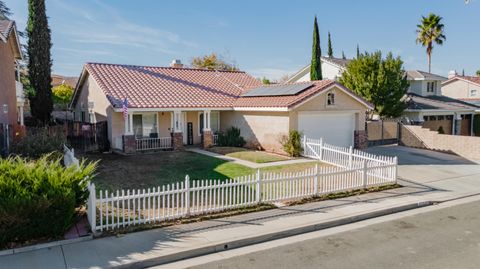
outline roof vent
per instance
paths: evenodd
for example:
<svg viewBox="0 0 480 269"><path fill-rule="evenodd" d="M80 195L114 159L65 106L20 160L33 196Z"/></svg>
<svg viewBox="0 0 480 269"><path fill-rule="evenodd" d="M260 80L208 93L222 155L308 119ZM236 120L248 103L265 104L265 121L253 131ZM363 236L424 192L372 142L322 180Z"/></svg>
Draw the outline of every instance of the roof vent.
<svg viewBox="0 0 480 269"><path fill-rule="evenodd" d="M457 76L457 74L456 70L452 70L450 71L449 71L448 75L448 79L452 78L456 76Z"/></svg>
<svg viewBox="0 0 480 269"><path fill-rule="evenodd" d="M177 59L175 59L171 62L170 67L175 68L182 68L184 67L182 63L181 64L181 60Z"/></svg>

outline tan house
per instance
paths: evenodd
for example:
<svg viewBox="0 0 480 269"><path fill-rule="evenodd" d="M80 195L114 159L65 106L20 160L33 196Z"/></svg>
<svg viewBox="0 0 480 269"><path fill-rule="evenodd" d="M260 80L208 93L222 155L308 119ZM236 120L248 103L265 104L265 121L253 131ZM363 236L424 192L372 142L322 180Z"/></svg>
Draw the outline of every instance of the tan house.
<svg viewBox="0 0 480 269"><path fill-rule="evenodd" d="M457 99L480 106L480 77L476 76L462 76L454 75L446 81L442 83L441 87L441 91L442 95Z"/></svg>
<svg viewBox="0 0 480 269"><path fill-rule="evenodd" d="M8 20L0 20L0 124L9 125L15 129L18 125L23 125L23 113L24 99L23 86L20 82L20 75L18 69L18 61L22 59L22 54L15 22Z"/></svg>
<svg viewBox="0 0 480 269"><path fill-rule="evenodd" d="M75 120L89 122L108 121L108 137L113 149L127 153L146 150L171 148L178 149L186 145L201 145L208 147L216 143L216 134L233 126L240 128L242 136L246 139L249 146L262 148L269 151L282 152L280 141L292 129L298 130L310 137L323 138L329 143L341 146L349 146L366 147L364 126L366 111L372 109L371 105L340 84L330 80L264 86L256 79L244 72L218 71L185 68L177 62L170 67L155 67L90 63L86 64L78 81L70 107L73 111Z"/></svg>

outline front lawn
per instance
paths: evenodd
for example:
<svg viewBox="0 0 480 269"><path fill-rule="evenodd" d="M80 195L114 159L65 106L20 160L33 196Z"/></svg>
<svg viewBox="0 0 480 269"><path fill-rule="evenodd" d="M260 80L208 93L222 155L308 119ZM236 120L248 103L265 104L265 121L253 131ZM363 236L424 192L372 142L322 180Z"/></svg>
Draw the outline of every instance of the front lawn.
<svg viewBox="0 0 480 269"><path fill-rule="evenodd" d="M229 162L219 159L191 152L178 151L180 152L161 152L153 154L141 154L129 156L125 156L114 154L90 154L83 156L91 160L101 160L97 169L98 173L94 180L97 189L113 191L119 189L138 189L155 187L184 180L187 173L191 179L218 179L222 180L255 173L255 170L245 166ZM261 169L262 171L275 172L298 172L314 166L315 161L305 163L270 167Z"/></svg>
<svg viewBox="0 0 480 269"><path fill-rule="evenodd" d="M280 161L289 160L289 158L287 157L275 154L259 151L248 150L244 148L232 147L214 147L208 150L220 154L252 162L259 163L264 163Z"/></svg>

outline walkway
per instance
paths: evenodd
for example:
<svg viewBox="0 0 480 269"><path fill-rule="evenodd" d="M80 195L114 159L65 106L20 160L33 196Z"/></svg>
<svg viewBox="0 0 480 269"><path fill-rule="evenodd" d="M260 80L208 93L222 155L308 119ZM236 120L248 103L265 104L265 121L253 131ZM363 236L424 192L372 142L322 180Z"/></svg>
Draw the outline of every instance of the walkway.
<svg viewBox="0 0 480 269"><path fill-rule="evenodd" d="M216 153L197 148L187 148L186 151L194 152L200 154L224 160L235 163L255 169L274 166L286 165L302 163L307 163L315 160L305 158L301 158L290 160L273 162L263 163L256 163L229 156L223 155Z"/></svg>

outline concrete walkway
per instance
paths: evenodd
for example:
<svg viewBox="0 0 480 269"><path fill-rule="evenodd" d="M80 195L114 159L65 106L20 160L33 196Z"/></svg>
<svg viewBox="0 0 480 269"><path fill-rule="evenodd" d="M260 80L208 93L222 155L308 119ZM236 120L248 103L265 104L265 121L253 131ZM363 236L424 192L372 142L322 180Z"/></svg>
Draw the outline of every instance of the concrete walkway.
<svg viewBox="0 0 480 269"><path fill-rule="evenodd" d="M204 150L197 148L188 148L187 151L193 152L216 158L246 166L250 168L257 169L267 167L283 165L288 165L293 164L313 162L313 159L301 158L283 161L270 162L266 163L256 163L229 156L223 155L216 153Z"/></svg>

